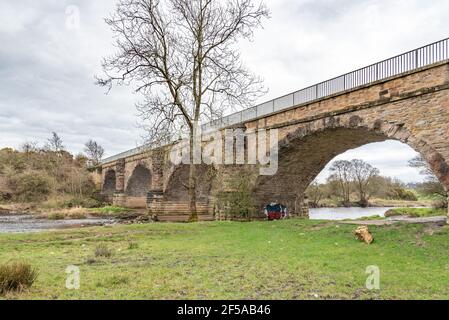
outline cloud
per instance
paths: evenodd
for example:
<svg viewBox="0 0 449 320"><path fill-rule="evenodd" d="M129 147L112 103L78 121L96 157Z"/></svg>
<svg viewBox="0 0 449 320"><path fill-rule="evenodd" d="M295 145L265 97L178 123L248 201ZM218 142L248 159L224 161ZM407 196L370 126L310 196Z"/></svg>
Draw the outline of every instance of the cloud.
<svg viewBox="0 0 449 320"><path fill-rule="evenodd" d="M108 156L134 147L140 142L142 133L136 126L137 120L134 105L138 98L129 87L116 88L108 95L94 84L94 75L100 73L100 59L112 52L112 35L103 19L114 9L115 1L107 0L40 0L1 1L0 4L0 108L0 147L17 147L25 140L44 141L52 131L57 131L63 138L66 146L74 153L81 151L86 140L92 137L105 146ZM411 0L390 1L386 0L278 0L266 1L272 12L272 18L265 22L265 28L256 31L254 41L241 43L242 58L249 68L264 78L267 86L270 90L261 102L310 85L413 48L444 38L448 33L449 2L442 0L427 1ZM373 151L371 155L381 154L386 156L374 161L385 167L384 172L395 173L387 170L388 164L393 168L398 163L396 159L411 156L405 151L399 155L393 146L386 144L376 147L383 152ZM79 28L72 28L66 24L73 16L73 11L65 12L73 5L79 10ZM396 171L401 177L415 176L406 169ZM359 158L369 155L367 149L358 149Z"/></svg>
<svg viewBox="0 0 449 320"><path fill-rule="evenodd" d="M109 1L79 1L80 24L78 29L70 29L66 27L68 1L25 1L23 2L2 2L0 6L0 20L7 22L2 25L0 35L0 68L2 75L0 79L0 116L3 120L0 125L1 130L0 145L17 147L25 140L44 141L51 131L57 131L63 138L67 147L73 152L81 151L84 142L90 138L96 139L105 146L109 155L132 147L138 143L140 135L136 127L136 123L134 103L136 98L128 88L119 88L108 95L104 95L104 89L94 85L94 74L100 73L100 62L102 57L110 52L111 35L104 24L103 19L113 7Z"/></svg>

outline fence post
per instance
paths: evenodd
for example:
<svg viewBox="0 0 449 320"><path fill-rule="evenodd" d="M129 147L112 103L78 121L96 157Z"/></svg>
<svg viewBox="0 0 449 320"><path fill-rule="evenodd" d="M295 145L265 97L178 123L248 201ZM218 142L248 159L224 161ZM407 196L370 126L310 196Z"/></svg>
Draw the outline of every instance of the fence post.
<svg viewBox="0 0 449 320"><path fill-rule="evenodd" d="M415 68L418 68L418 50L415 50Z"/></svg>

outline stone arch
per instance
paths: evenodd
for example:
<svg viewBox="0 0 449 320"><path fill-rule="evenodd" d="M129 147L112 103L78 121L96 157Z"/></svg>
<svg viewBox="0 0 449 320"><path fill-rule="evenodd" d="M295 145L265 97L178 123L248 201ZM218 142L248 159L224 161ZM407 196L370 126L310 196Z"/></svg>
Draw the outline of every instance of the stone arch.
<svg viewBox="0 0 449 320"><path fill-rule="evenodd" d="M148 192L151 190L152 178L151 171L146 166L142 164L138 164L134 169L129 179L125 191L125 195L133 197L146 197Z"/></svg>
<svg viewBox="0 0 449 320"><path fill-rule="evenodd" d="M164 199L168 201L173 201L188 202L189 198L187 184L188 186L189 174L189 165L182 164L172 168L172 169L166 183L164 193ZM208 203L212 187L213 182L216 172L215 167L202 164L197 166L197 201L199 202Z"/></svg>
<svg viewBox="0 0 449 320"><path fill-rule="evenodd" d="M284 203L298 214L304 213L306 208L302 207L303 195L306 189L315 178L334 157L346 151L370 143L388 140L396 140L408 145L424 157L447 191L449 187L449 167L442 156L425 140L412 134L411 130L403 123L390 123L380 119L368 121L358 116L344 115L340 116L329 117L311 122L290 127L286 129L281 129L282 137L279 142L279 165L277 173L272 176L258 176L253 193L254 198L259 208L270 201L276 200Z"/></svg>
<svg viewBox="0 0 449 320"><path fill-rule="evenodd" d="M105 174L102 189L102 193L106 195L113 195L116 189L116 174L115 170L111 169L109 169Z"/></svg>

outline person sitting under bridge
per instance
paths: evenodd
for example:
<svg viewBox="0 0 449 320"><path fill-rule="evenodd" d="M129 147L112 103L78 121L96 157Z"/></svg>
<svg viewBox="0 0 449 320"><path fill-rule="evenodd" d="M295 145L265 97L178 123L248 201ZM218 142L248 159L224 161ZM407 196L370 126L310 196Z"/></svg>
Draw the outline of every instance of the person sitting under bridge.
<svg viewBox="0 0 449 320"><path fill-rule="evenodd" d="M269 203L266 207L265 206L264 212L268 220L272 221L275 220L285 219L288 216L287 211L287 207L281 204L276 201Z"/></svg>

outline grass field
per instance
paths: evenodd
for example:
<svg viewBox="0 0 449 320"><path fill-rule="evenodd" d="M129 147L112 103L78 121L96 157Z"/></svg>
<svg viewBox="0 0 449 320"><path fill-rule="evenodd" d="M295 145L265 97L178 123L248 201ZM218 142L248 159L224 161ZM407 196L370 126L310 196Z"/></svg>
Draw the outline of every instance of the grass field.
<svg viewBox="0 0 449 320"><path fill-rule="evenodd" d="M41 233L37 234L0 235L0 262L4 263L12 260L24 260L39 268L38 278L30 290L15 294L8 294L2 298L14 299L241 299L449 299L449 226L433 227L422 225L398 225L371 227L376 242L369 246L355 240L353 233L355 226L328 222L297 220L287 220L274 222L216 222L192 224L171 224L119 225L111 227L98 227ZM80 266L81 286L79 290L65 289L66 277L65 269L70 265ZM365 286L367 275L365 271L370 264L380 267L380 290L369 291ZM111 256L95 257L97 246L111 250Z"/></svg>

